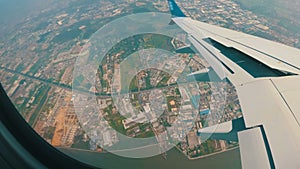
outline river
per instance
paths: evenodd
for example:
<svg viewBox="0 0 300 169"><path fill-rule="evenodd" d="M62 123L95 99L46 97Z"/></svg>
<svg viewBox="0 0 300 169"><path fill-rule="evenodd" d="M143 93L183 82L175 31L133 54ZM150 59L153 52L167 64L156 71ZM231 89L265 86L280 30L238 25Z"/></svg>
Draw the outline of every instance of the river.
<svg viewBox="0 0 300 169"><path fill-rule="evenodd" d="M200 159L194 160L189 160L180 152L174 148L167 152L167 159L165 159L160 155L148 158L140 159L133 159L121 157L110 153L100 153L96 152L84 151L72 149L60 149L61 151L74 158L91 165L105 169L241 169L241 163L239 149L235 149L208 157Z"/></svg>

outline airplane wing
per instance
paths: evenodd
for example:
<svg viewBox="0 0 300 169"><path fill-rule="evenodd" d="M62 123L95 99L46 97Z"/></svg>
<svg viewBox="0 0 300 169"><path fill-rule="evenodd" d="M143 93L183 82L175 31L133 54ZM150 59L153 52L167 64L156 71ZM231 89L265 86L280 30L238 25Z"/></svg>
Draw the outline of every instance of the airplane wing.
<svg viewBox="0 0 300 169"><path fill-rule="evenodd" d="M168 0L172 17L172 21L175 23L187 33L189 41L207 61L215 71L221 79L226 78L236 87L242 110L245 125L245 129L237 132L240 148L243 169L251 169L256 168L263 169L267 168L300 169L300 104L297 103L300 101L300 50L275 42L258 37L212 25L191 19L183 13L173 0Z"/></svg>

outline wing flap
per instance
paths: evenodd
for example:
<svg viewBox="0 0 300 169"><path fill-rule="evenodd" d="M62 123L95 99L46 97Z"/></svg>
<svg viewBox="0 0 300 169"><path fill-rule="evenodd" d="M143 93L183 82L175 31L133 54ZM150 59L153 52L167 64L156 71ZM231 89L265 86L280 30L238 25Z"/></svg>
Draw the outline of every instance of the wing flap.
<svg viewBox="0 0 300 169"><path fill-rule="evenodd" d="M246 127L249 128L260 126L263 126L274 160L275 166L278 168L300 168L300 161L296 159L300 159L300 135L299 131L300 127L292 113L287 103L284 99L271 79L261 79L236 87L244 117ZM297 95L300 95L298 92Z"/></svg>
<svg viewBox="0 0 300 169"><path fill-rule="evenodd" d="M300 76L292 76L290 77L280 78L272 79L272 81L276 87L278 91L281 95L284 100L287 104L296 120L297 121L299 126L300 126L300 103L299 105L300 97Z"/></svg>
<svg viewBox="0 0 300 169"><path fill-rule="evenodd" d="M240 146L241 157L242 163L242 168L245 169L270 169L271 167L269 161L269 159L265 145L265 144L261 131L259 127L251 129L249 129L238 133L238 137Z"/></svg>

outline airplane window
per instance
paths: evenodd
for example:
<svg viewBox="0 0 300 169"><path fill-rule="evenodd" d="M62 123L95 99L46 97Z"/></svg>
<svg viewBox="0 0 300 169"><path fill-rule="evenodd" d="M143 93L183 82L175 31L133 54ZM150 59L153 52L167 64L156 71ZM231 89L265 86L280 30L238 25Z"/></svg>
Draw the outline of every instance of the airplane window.
<svg viewBox="0 0 300 169"><path fill-rule="evenodd" d="M213 25L260 37L296 48L300 48L300 18L297 6L288 1L274 0L255 1L239 0L224 1L220 0L185 0L141 0L137 1L129 0L52 0L48 1L32 0L0 0L0 81L15 106L26 121L43 139L64 153L80 161L102 168L166 168L242 168L241 158L237 132L245 126L244 121L240 127L216 134L221 129L227 129L222 125L243 121L243 110L236 86L239 81L232 78L246 72L243 80L261 77L295 75L300 72L294 64L286 64L291 67L284 71L280 65L274 68L259 58L250 58L255 52L264 55L266 51L242 51L245 47L233 40L228 40L227 35L231 38L231 32L224 31L224 35L215 35L219 32L214 26L210 27L204 24ZM258 65L259 70L248 65L250 61ZM244 36L244 42L249 44L246 38ZM192 20L184 20L188 16ZM238 66L232 68L232 63ZM194 20L202 22L197 24Z"/></svg>

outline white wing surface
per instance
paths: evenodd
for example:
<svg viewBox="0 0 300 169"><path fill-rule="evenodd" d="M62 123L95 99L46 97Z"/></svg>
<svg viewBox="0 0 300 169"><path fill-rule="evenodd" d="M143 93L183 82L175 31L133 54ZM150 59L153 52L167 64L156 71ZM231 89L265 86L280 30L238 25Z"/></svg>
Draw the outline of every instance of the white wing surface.
<svg viewBox="0 0 300 169"><path fill-rule="evenodd" d="M239 141L243 168L248 169L259 168L300 169L300 68L300 50L275 42L258 37L197 21L183 15L177 5L172 5L177 8L170 9L173 16L172 20L187 33L190 42L207 61L215 71L221 79L226 78L236 87L242 110L246 129L238 132L238 137ZM169 4L175 4L174 0L169 0ZM209 128L202 131L208 132Z"/></svg>

